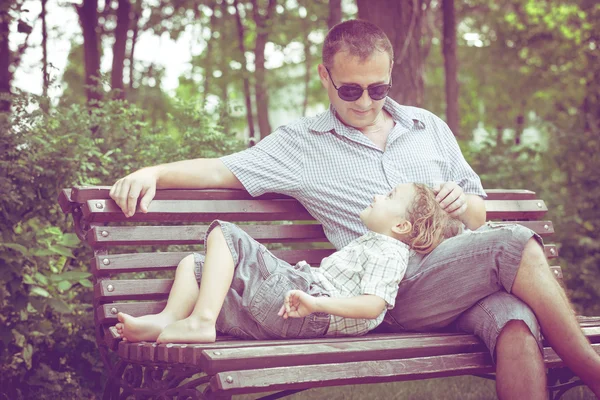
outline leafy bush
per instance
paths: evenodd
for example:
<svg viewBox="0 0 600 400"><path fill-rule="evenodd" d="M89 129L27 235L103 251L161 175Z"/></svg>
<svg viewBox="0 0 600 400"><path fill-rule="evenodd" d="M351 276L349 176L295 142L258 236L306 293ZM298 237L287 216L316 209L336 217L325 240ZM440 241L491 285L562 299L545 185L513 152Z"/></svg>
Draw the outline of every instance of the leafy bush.
<svg viewBox="0 0 600 400"><path fill-rule="evenodd" d="M20 95L14 99L12 116L0 115L0 207L2 239L0 243L0 392L12 399L36 397L41 398L93 398L101 389L104 380L102 363L96 348L92 317L92 281L85 262L91 258L91 251L80 243L55 200L62 188L85 184L111 184L118 178L142 166L194 157L213 157L241 149L241 144L230 135L224 134L214 118L204 113L193 103L176 103L169 122L160 127L150 128L147 113L135 106L122 101L107 101L90 108L77 104L65 105L47 113L36 106L45 99Z"/></svg>

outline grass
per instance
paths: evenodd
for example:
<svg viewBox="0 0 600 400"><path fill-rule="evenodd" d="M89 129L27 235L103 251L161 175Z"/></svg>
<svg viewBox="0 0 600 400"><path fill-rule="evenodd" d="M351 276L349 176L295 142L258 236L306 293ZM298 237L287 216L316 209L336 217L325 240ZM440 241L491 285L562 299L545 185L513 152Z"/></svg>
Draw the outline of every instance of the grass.
<svg viewBox="0 0 600 400"><path fill-rule="evenodd" d="M417 381L382 383L378 384L354 385L313 389L298 393L285 398L291 400L312 400L316 399L337 400L361 400L365 399L372 400L382 399L391 400L426 400L433 399L456 400L477 400L496 399L495 388L495 382L487 379L471 376L461 376L459 377L440 378ZM567 392L561 399L566 400L591 400L596 399L588 388L578 387ZM245 395L241 396L233 396L234 400L246 400L258 398L260 395Z"/></svg>

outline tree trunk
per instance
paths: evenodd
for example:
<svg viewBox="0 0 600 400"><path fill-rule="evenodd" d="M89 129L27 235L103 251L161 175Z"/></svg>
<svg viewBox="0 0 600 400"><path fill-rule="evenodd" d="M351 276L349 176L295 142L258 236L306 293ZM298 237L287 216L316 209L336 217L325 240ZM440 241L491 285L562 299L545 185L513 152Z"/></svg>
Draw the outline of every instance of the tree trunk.
<svg viewBox="0 0 600 400"><path fill-rule="evenodd" d="M265 56L264 51L272 25L270 20L273 14L277 1L275 0L269 0L265 16L261 15L257 0L252 0L253 10L253 17L256 25L255 60L255 89L257 116L260 134L261 139L265 137L271 133L271 127L269 121L269 99L265 81Z"/></svg>
<svg viewBox="0 0 600 400"><path fill-rule="evenodd" d="M100 83L100 61L99 38L96 30L98 26L98 13L97 8L98 4L98 0L84 0L81 6L75 5L79 17L84 39L85 78L86 88L86 92L88 103L92 103L101 99L102 95Z"/></svg>
<svg viewBox="0 0 600 400"><path fill-rule="evenodd" d="M247 112L247 120L248 124L250 141L255 140L255 132L254 128L252 104L251 98L249 76L249 72L247 69L245 54L246 51L244 41L245 37L244 33L244 29L238 9L238 0L234 0L234 4L236 23L238 35L238 45L241 55L242 72L243 76L244 93Z"/></svg>
<svg viewBox="0 0 600 400"><path fill-rule="evenodd" d="M9 46L9 25L11 18L8 12L9 6L8 2L1 4L0 7L0 113L9 113L11 108L11 85L12 75L10 71L11 53Z"/></svg>
<svg viewBox="0 0 600 400"><path fill-rule="evenodd" d="M329 13L327 21L328 27L330 29L337 24L341 22L342 16L341 0L329 0Z"/></svg>
<svg viewBox="0 0 600 400"><path fill-rule="evenodd" d="M130 21L131 4L129 0L118 0L117 19L117 24L114 33L115 41L113 47L113 55L111 77L111 86L115 96L115 98L124 99L124 86L123 81L124 63L126 55L126 51Z"/></svg>
<svg viewBox="0 0 600 400"><path fill-rule="evenodd" d="M423 79L424 69L424 62L420 43L421 31L421 23L424 16L422 9L422 0L407 0L403 1L391 0L357 0L359 18L369 21L379 26L389 38L394 49L394 64L392 72L393 85L389 95L393 99L402 104L414 106L422 106L424 99L424 83Z"/></svg>
<svg viewBox="0 0 600 400"><path fill-rule="evenodd" d="M303 18L303 26L305 34L304 43L305 67L306 69L304 79L304 93L305 91L304 98L302 109L302 116L306 116L308 106L310 90L310 84L312 65L311 43L308 37L310 31L308 22Z"/></svg>
<svg viewBox="0 0 600 400"><path fill-rule="evenodd" d="M203 110L206 105L207 99L210 92L210 84L212 79L213 69L213 57L214 39L210 38L207 43L206 54L206 62L204 70L204 77L202 105ZM217 5L215 0L210 2L209 6L212 11L210 19L210 32L211 36L219 29L218 24L218 19L216 16L215 9Z"/></svg>
<svg viewBox="0 0 600 400"><path fill-rule="evenodd" d="M42 61L43 83L43 97L46 98L48 93L49 82L48 61L47 43L48 39L47 31L46 10L46 6L47 0L41 0L41 5L42 9L40 17L42 21L42 43L43 57Z"/></svg>
<svg viewBox="0 0 600 400"><path fill-rule="evenodd" d="M457 58L456 51L457 47L456 38L456 25L454 0L442 0L443 16L443 50L445 74L446 104L446 121L449 127L456 137L459 137L460 120L459 115L459 89L457 75Z"/></svg>
<svg viewBox="0 0 600 400"><path fill-rule="evenodd" d="M131 40L130 52L128 57L129 61L129 89L132 90L134 83L134 74L135 48L137 41L139 30L139 19L141 15L142 9L142 0L136 0L134 8L135 9L131 23L131 28L133 32Z"/></svg>

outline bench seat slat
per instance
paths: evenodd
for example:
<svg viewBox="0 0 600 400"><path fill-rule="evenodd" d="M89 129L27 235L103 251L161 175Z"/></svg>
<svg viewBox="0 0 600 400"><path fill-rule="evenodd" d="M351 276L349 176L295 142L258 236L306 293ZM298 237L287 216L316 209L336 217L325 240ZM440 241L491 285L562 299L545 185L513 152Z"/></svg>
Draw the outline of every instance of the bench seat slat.
<svg viewBox="0 0 600 400"><path fill-rule="evenodd" d="M282 390L292 390L341 385L377 383L471 374L489 373L494 371L494 366L488 351L472 353L435 356L404 359L322 364L316 368L312 365L270 368L250 370L219 372L211 378L210 384L213 392L231 395ZM562 361L552 348L544 347L544 362L547 367L556 367L562 365ZM600 354L600 343L592 345L596 352Z"/></svg>
<svg viewBox="0 0 600 400"><path fill-rule="evenodd" d="M208 225L186 225L182 226L93 226L87 235L87 241L94 248L99 247L132 245L136 246L145 245L198 244L203 243ZM326 242L327 240L321 225L313 224L303 225L293 224L291 225L239 225L242 229L259 242L268 243L279 242L283 243L292 242ZM554 228L551 221L511 221L510 223L520 224L531 229L543 237L554 233ZM502 222L491 222L492 225L505 224Z"/></svg>
<svg viewBox="0 0 600 400"><path fill-rule="evenodd" d="M151 203L148 213L137 212L132 218L126 218L113 200L89 200L83 204L82 210L85 218L90 222L143 221L154 221L169 222L180 221L207 222L217 219L236 221L309 220L314 219L303 207L298 201L289 199L273 201L269 200L233 200L227 201L191 200L184 202L173 200L156 200ZM548 209L542 200L486 200L485 204L488 219L511 219L515 220L526 219L541 219Z"/></svg>
<svg viewBox="0 0 600 400"><path fill-rule="evenodd" d="M226 201L192 200L184 202L173 200L156 200L151 203L147 213L138 212L128 219L113 200L90 200L83 204L82 210L85 218L90 222L107 222L130 221L140 222L144 221L163 222L183 221L188 222L208 222L218 219L230 221L258 221L287 220L311 220L315 219L295 200L236 200Z"/></svg>
<svg viewBox="0 0 600 400"><path fill-rule="evenodd" d="M237 200L254 199L250 194L243 190L232 189L161 189L156 191L155 200ZM72 189L72 198L75 203L83 203L89 200L106 200L110 199L110 186L95 186L91 187L77 186ZM488 200L529 200L537 198L535 192L527 190L513 189L486 189L487 197ZM289 199L290 197L285 195L273 193L268 193L255 198L256 199Z"/></svg>
<svg viewBox="0 0 600 400"><path fill-rule="evenodd" d="M187 225L185 226L94 226L87 234L88 243L94 247L103 246L126 245L140 245L203 244L208 225ZM258 241L266 243L275 242L322 242L327 241L321 225L315 224L289 224L284 225L238 225L242 229Z"/></svg>
<svg viewBox="0 0 600 400"><path fill-rule="evenodd" d="M155 300L167 298L173 282L173 279L148 279L126 280L110 280L106 279L99 282L95 285L95 298L99 299L103 304L111 301L130 300ZM562 273L559 266L551 266L551 268L558 279L562 279ZM108 317L105 314L98 317L104 319Z"/></svg>
<svg viewBox="0 0 600 400"><path fill-rule="evenodd" d="M97 276L102 276L116 273L129 272L152 271L175 269L179 262L191 252L158 252L156 253L133 253L119 254L97 255L92 260L92 272ZM331 254L336 250L330 249L299 249L297 250L270 250L275 256L289 263L294 264L301 260L303 260L314 266L318 266L323 258Z"/></svg>
<svg viewBox="0 0 600 400"><path fill-rule="evenodd" d="M362 342L381 342L402 339L418 340L420 338L448 338L460 337L464 341L470 341L477 340L474 336L461 333L437 332L420 333L416 332L406 332L404 333L369 333L368 335L342 338L326 337L312 338L260 340L243 340L232 337L217 336L217 341L213 343L199 344L159 344L148 342L134 343L120 342L118 346L123 357L138 361L156 361L201 366L202 352L207 351L216 351L240 349L273 347L282 348L299 345L321 345L338 346L344 344ZM153 350L156 354L150 355L149 351L144 352L146 358L136 358L142 355L136 348L145 347Z"/></svg>
<svg viewBox="0 0 600 400"><path fill-rule="evenodd" d="M167 297L171 288L173 281L172 279L136 279L128 280L104 279L95 284L95 297L103 303L111 301L128 300L152 300L163 299ZM554 272L557 278L561 279L562 275L558 266L552 266L551 268Z"/></svg>
<svg viewBox="0 0 600 400"><path fill-rule="evenodd" d="M468 353L486 350L485 346L476 336L468 336L404 338L380 341L375 340L358 342L317 343L270 347L263 347L210 350L204 350L199 360L203 371L211 375L218 372L248 369L269 368L287 366L315 364L343 363L357 361L369 361L408 358L459 353Z"/></svg>

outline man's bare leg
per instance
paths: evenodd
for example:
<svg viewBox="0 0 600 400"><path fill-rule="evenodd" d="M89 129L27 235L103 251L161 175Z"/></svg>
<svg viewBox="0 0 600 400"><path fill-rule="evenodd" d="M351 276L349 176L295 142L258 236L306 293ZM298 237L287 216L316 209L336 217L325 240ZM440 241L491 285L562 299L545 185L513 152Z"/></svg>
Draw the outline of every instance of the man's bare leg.
<svg viewBox="0 0 600 400"><path fill-rule="evenodd" d="M570 369L581 378L598 398L600 398L600 357L590 345L580 328L565 294L549 268L542 248L535 239L531 239L526 245L518 272L512 287L512 293L529 305L536 315L540 324L543 334L556 352Z"/></svg>
<svg viewBox="0 0 600 400"><path fill-rule="evenodd" d="M216 341L216 321L232 282L234 270L234 261L230 250L220 227L215 227L208 236L206 246L206 254L198 298L191 314L187 318L175 322L165 327L157 339L157 343L207 343Z"/></svg>
<svg viewBox="0 0 600 400"><path fill-rule="evenodd" d="M499 399L523 399L538 400L547 399L546 371L541 353L536 340L525 323L519 320L515 320L507 323L502 330L496 342L496 388Z"/></svg>
<svg viewBox="0 0 600 400"><path fill-rule="evenodd" d="M194 271L195 265L193 255L189 255L180 262L177 268L173 285L170 292L167 304L163 310L158 314L147 315L140 317L134 317L124 313L120 313L116 316L120 322L116 326L117 331L121 336L125 340L133 342L144 341L155 341L166 326L178 320L185 318L190 315L198 297L199 290Z"/></svg>

